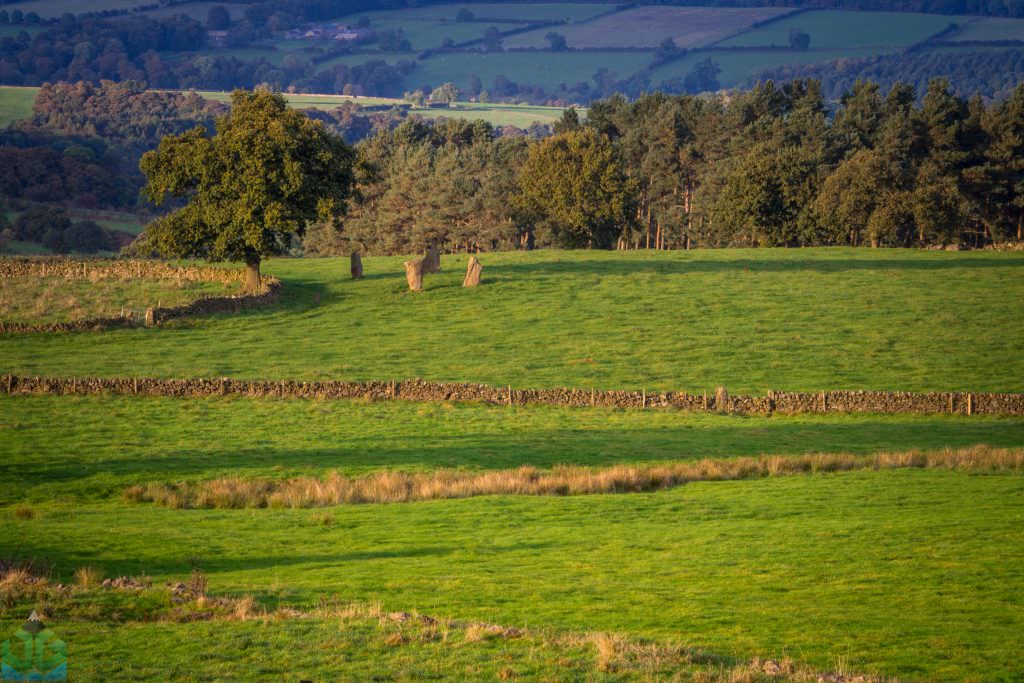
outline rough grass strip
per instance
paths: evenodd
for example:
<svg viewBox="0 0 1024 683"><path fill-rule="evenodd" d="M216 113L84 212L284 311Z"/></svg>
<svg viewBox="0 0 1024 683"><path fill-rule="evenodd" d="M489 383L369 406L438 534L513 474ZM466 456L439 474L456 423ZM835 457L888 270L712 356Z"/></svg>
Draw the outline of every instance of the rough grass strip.
<svg viewBox="0 0 1024 683"><path fill-rule="evenodd" d="M527 466L511 469L484 471L439 470L424 472L385 471L350 477L332 471L326 478L300 477L280 481L229 477L200 482L136 485L123 491L126 502L150 502L171 508L305 508L368 503L399 503L493 495L510 496L565 496L651 492L700 481L723 481L803 474L913 468L943 469L976 472L1019 472L1024 470L1024 449L998 449L981 445L957 450L886 452L865 456L846 454L811 454L796 456L763 456L756 458L713 459L661 465L620 465L597 469L574 466L559 466L546 471Z"/></svg>
<svg viewBox="0 0 1024 683"><path fill-rule="evenodd" d="M186 581L172 581L157 587L147 576L104 579L92 568L80 568L74 575L91 574L98 580L68 584L53 583L47 573L34 572L28 564L0 565L0 606L34 608L47 620L103 620L118 624L157 622L185 624L198 621L284 621L302 619L330 620L341 625L370 624L382 642L394 648L413 642L439 642L454 647L466 647L493 639L522 640L531 645L559 650L583 648L592 651L594 672L652 681L667 671L688 674L688 679L707 683L781 681L844 683L881 683L881 678L844 671L820 672L790 658L733 660L675 642L657 641L604 632L562 632L432 616L413 611L385 611L380 604L345 601L336 596L322 596L318 605L305 611L282 605L263 606L255 596L208 596L205 577L195 570Z"/></svg>
<svg viewBox="0 0 1024 683"><path fill-rule="evenodd" d="M41 258L0 259L0 282L6 279L36 277L58 277L70 280L87 280L94 282L113 279L120 280L144 279L173 280L180 282L209 282L228 285L244 283L244 275L241 270L199 266L176 266L160 261L99 259ZM112 328L158 324L176 318L222 312L233 312L274 302L280 291L281 281L266 275L263 279L263 291L255 294L203 297L183 306L151 308L151 320L146 320L149 314L137 311L114 317L106 317L38 324L0 321L0 334L29 334L46 332L96 331Z"/></svg>

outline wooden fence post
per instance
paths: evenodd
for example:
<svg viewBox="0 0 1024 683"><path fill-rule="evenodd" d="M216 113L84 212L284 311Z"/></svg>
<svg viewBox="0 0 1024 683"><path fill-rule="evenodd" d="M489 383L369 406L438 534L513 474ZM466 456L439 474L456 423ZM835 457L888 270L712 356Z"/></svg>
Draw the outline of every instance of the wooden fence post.
<svg viewBox="0 0 1024 683"><path fill-rule="evenodd" d="M967 398L967 415L970 416L973 414L973 393L968 393Z"/></svg>
<svg viewBox="0 0 1024 683"><path fill-rule="evenodd" d="M642 391L642 408L646 408L647 403L646 396L646 391L644 388Z"/></svg>

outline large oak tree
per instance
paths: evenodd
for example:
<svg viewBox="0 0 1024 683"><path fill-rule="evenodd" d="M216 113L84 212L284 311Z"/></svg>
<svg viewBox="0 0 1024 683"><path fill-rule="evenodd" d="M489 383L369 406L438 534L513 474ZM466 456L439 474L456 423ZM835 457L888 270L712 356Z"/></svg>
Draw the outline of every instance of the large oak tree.
<svg viewBox="0 0 1024 683"><path fill-rule="evenodd" d="M309 220L328 222L344 213L352 190L354 152L343 140L303 114L289 108L283 96L264 91L234 91L230 112L216 120L216 133L210 137L202 125L180 135L164 137L156 150L146 153L139 164L148 181L143 194L159 206L169 196L186 199L186 204L147 226L147 239L156 251L170 257L199 257L215 260L244 261L247 268L246 289L253 292L259 289L259 269L262 258L287 251L293 235L302 235Z"/></svg>

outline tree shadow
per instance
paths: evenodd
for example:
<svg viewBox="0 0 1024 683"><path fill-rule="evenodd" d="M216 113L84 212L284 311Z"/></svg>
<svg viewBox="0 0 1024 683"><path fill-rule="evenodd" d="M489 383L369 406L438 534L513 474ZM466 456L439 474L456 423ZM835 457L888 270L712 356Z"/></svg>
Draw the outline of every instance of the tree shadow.
<svg viewBox="0 0 1024 683"><path fill-rule="evenodd" d="M569 260L548 260L532 263L502 263L485 266L485 273L492 279L518 279L524 276L607 275L653 274L680 275L695 273L751 273L810 272L827 274L855 271L883 271L902 270L929 271L990 269L994 267L1024 267L1024 256L1014 256L993 260L964 258L951 254L946 258L925 259L917 258L859 258L828 260L811 258L803 259L702 259L663 261L619 259Z"/></svg>
<svg viewBox="0 0 1024 683"><path fill-rule="evenodd" d="M155 483L165 484L230 476L282 479L300 475L322 476L332 470L353 474L384 469L418 471L441 468L500 469L529 465L544 469L563 464L599 467L622 463L662 462L764 455L795 455L813 452L868 452L970 446L982 443L998 447L1024 446L1024 428L1020 420L977 421L966 418L889 418L882 416L861 416L793 419L782 417L754 419L728 418L725 424L709 424L709 418L679 414L673 424L641 429L624 429L613 425L539 430L527 433L482 426L459 436L448 435L390 438L324 445L339 438L334 432L307 448L280 448L272 442L262 445L242 443L227 449L222 438L206 444L211 435L197 436L193 447L167 446L152 441L140 452L111 450L112 457L71 456L60 450L48 455L45 445L24 441L0 465L0 503L27 500L119 498L129 485ZM35 453L31 458L21 458L19 453Z"/></svg>

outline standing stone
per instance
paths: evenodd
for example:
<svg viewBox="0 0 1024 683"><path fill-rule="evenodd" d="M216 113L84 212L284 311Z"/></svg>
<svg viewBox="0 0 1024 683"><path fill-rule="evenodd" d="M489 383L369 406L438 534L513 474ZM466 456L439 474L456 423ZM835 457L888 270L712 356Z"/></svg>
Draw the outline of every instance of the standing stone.
<svg viewBox="0 0 1024 683"><path fill-rule="evenodd" d="M404 263L408 285L411 291L422 291L422 285L424 270L424 258L417 258Z"/></svg>
<svg viewBox="0 0 1024 683"><path fill-rule="evenodd" d="M439 250L436 244L432 244L427 250L423 258L423 266L422 270L424 274L439 273L441 269L440 264L440 255Z"/></svg>
<svg viewBox="0 0 1024 683"><path fill-rule="evenodd" d="M145 316L145 324L147 327L151 327L155 325L155 315L153 306L146 309Z"/></svg>
<svg viewBox="0 0 1024 683"><path fill-rule="evenodd" d="M723 385L716 388L715 395L715 410L718 412L727 412L729 408L729 398L727 390Z"/></svg>
<svg viewBox="0 0 1024 683"><path fill-rule="evenodd" d="M463 287L476 287L480 282L482 270L482 265L478 259L474 256L471 256L468 263L466 275L463 283Z"/></svg>
<svg viewBox="0 0 1024 683"><path fill-rule="evenodd" d="M361 279L363 276L363 268L359 252L353 252L350 257L351 265L351 275L352 279Z"/></svg>

